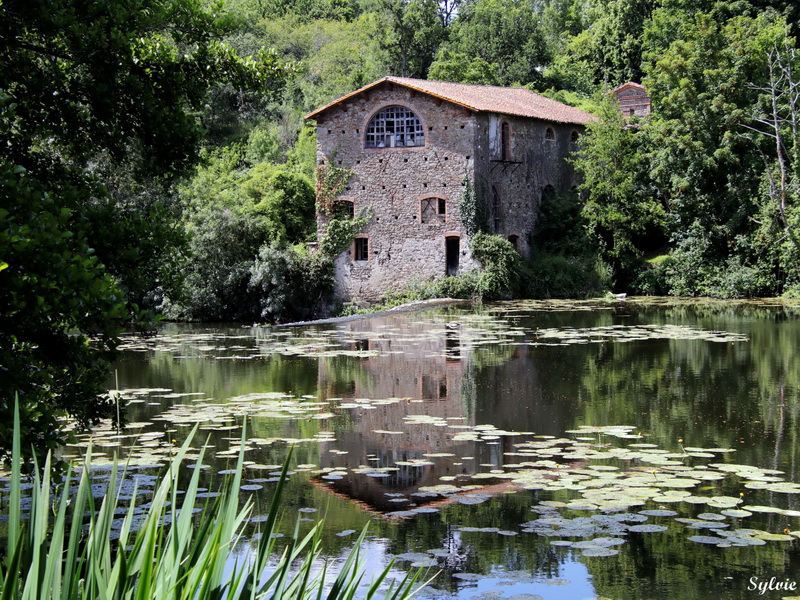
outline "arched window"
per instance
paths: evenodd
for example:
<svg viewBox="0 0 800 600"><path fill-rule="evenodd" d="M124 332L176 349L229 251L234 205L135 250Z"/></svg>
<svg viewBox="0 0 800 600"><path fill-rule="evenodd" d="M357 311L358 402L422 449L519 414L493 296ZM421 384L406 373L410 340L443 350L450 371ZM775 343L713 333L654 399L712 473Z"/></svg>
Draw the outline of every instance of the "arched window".
<svg viewBox="0 0 800 600"><path fill-rule="evenodd" d="M548 141L555 141L555 133L554 131L551 127L547 127L546 131L545 132L545 140Z"/></svg>
<svg viewBox="0 0 800 600"><path fill-rule="evenodd" d="M571 143L576 145L579 139L580 135L577 130L576 132L574 129L571 133Z"/></svg>
<svg viewBox="0 0 800 600"><path fill-rule="evenodd" d="M423 146L425 142L422 124L416 115L406 107L400 106L390 106L379 111L370 121L366 129L365 148L386 148Z"/></svg>
<svg viewBox="0 0 800 600"><path fill-rule="evenodd" d="M510 125L506 122L501 123L501 135L500 139L501 153L500 159L504 161L510 160Z"/></svg>
<svg viewBox="0 0 800 600"><path fill-rule="evenodd" d="M556 194L555 189L552 185L548 184L543 188L541 196L541 202L543 203L552 200Z"/></svg>

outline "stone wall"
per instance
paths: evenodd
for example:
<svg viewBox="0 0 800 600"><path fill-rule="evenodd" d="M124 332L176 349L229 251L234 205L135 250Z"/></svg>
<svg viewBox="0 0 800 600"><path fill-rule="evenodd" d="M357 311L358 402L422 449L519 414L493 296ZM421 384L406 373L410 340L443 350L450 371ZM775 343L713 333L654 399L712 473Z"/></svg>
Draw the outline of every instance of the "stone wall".
<svg viewBox="0 0 800 600"><path fill-rule="evenodd" d="M565 193L578 184L577 175L565 159L576 148L576 139L585 129L578 125L567 125L503 115L480 115L479 121L480 139L477 150L475 184L477 192L482 194L490 213L489 231L507 238L515 236L517 249L524 257L530 253L529 235L535 228L543 195L550 192L557 194ZM500 126L504 120L510 127L507 161L501 160L500 141Z"/></svg>
<svg viewBox="0 0 800 600"><path fill-rule="evenodd" d="M461 222L459 207L466 175L489 208L500 212L490 220L489 230L505 236L516 236L517 247L524 256L529 252L528 235L534 228L543 189L548 185L561 193L575 185L574 176L563 160L571 147L571 136L580 126L561 126L536 120L474 113L449 102L388 83L331 107L317 123L318 164L348 167L355 172L339 199L352 202L355 214L370 206L373 217L359 236L367 239L368 259L355 261L355 245L336 260L336 295L339 299L374 300L413 281L429 280L446 275L448 238L451 254L458 244L458 273L479 266L470 255L468 237ZM424 146L405 148L364 148L365 131L373 115L392 104L410 108L421 121L426 137ZM500 161L499 133L504 119L510 126L509 160ZM427 199L437 206L440 198L444 200L445 213L424 219L423 208ZM328 222L326 216L318 215L318 237L323 235ZM554 140L544 139L548 126L554 130Z"/></svg>

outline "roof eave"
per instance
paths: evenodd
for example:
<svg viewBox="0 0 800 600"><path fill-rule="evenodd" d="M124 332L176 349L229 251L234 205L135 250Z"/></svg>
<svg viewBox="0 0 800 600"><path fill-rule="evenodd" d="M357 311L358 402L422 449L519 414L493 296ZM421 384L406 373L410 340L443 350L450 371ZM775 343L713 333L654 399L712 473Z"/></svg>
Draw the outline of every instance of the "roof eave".
<svg viewBox="0 0 800 600"><path fill-rule="evenodd" d="M387 82L410 89L416 92L425 94L429 96L464 108L474 112L483 112L475 107L432 92L423 88L411 85L404 81L399 81L395 78L391 76L386 76L357 90L339 98L316 110L304 116L305 120L316 120L317 116L357 96L374 88L383 83Z"/></svg>

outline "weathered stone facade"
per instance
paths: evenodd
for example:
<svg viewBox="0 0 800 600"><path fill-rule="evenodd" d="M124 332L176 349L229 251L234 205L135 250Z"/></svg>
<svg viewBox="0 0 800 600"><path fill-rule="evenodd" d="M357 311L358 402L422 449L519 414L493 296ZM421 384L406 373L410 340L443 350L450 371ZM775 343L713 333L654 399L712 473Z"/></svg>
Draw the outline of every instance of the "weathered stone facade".
<svg viewBox="0 0 800 600"><path fill-rule="evenodd" d="M520 91L560 108L569 109L567 122L529 117L502 110L503 88L441 83L390 77L382 79L309 115L317 121L318 164L350 168L354 173L337 201L351 202L354 214L369 208L373 216L350 250L336 260L336 293L340 299L371 300L412 281L430 279L480 266L470 255L468 234L461 220L460 205L466 186L471 185L489 213L488 230L511 240L523 256L529 252L529 235L534 229L543 194L566 192L577 184L574 172L565 160L590 116L523 90L507 90L519 96ZM401 106L413 112L421 124L425 142L411 147L367 147L365 135L372 119L386 107ZM482 92L489 103L497 96L499 103L492 111L465 101L458 95L462 90L471 93ZM328 221L327 215L318 214L318 237L324 234ZM430 85L440 85L449 95L430 93Z"/></svg>

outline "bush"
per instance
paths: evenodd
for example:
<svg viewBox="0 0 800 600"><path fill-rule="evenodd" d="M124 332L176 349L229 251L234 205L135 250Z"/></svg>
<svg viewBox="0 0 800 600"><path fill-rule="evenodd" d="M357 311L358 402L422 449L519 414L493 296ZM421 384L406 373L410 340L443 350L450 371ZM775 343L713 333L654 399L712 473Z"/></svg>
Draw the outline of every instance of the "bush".
<svg viewBox="0 0 800 600"><path fill-rule="evenodd" d="M535 254L525 263L522 277L523 285L521 290L524 297L533 298L583 298L597 295L610 288L611 282L610 268L597 257L573 257L558 255Z"/></svg>
<svg viewBox="0 0 800 600"><path fill-rule="evenodd" d="M333 286L333 262L321 252L311 252L306 246L300 245L284 247L274 244L262 247L250 271L248 290L251 295L258 299L260 318L276 322L308 319L319 315L332 300Z"/></svg>
<svg viewBox="0 0 800 600"><path fill-rule="evenodd" d="M477 296L489 300L512 296L519 289L521 261L519 255L509 241L500 236L486 234L478 231L472 238L470 244L473 257L483 265L478 275Z"/></svg>

